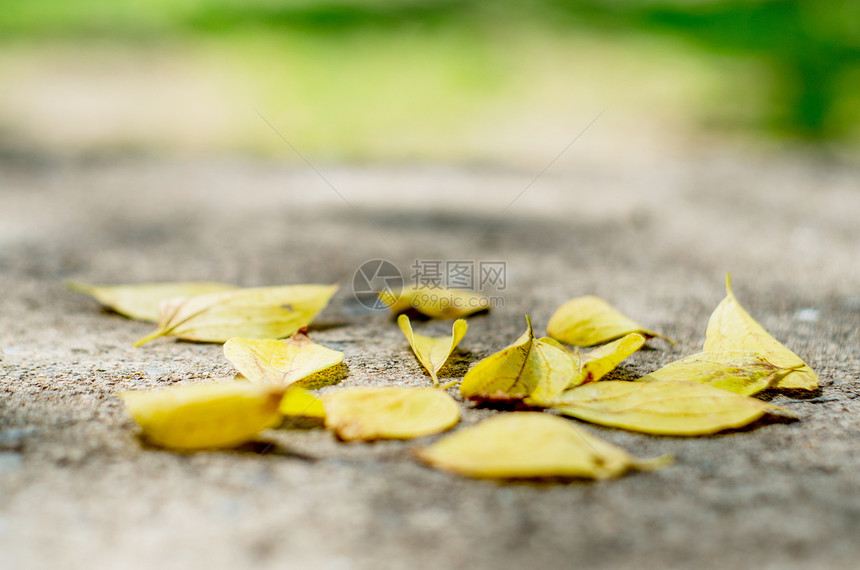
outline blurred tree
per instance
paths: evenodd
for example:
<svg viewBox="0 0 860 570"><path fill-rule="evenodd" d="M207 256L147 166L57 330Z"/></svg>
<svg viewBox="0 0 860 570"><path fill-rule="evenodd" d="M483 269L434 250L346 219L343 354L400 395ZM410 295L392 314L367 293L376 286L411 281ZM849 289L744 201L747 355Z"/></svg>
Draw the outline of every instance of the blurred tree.
<svg viewBox="0 0 860 570"><path fill-rule="evenodd" d="M833 138L857 129L860 104L860 0L533 0L527 3L512 0L268 0L134 0L118 3L102 0L6 0L0 14L0 38L108 36L126 40L159 38L172 34L221 34L238 28L267 29L276 32L294 30L315 34L341 34L357 31L382 34L395 29L437 29L467 25L504 28L529 23L565 30L590 29L612 34L648 34L679 39L704 50L762 62L772 71L772 77L763 77L760 85L748 85L749 90L769 90L770 105L761 118L765 128L813 139Z"/></svg>
<svg viewBox="0 0 860 570"><path fill-rule="evenodd" d="M842 124L835 112L839 99L849 95L841 85L848 75L860 69L860 3L852 0L751 0L683 2L625 2L548 0L548 6L578 22L613 30L652 32L677 36L710 50L741 56L758 58L768 64L775 73L776 83L772 90L775 116L765 118L778 130L809 138L826 138L843 134L851 125Z"/></svg>
<svg viewBox="0 0 860 570"><path fill-rule="evenodd" d="M675 36L694 43L705 50L758 59L774 72L775 84L749 86L753 89L770 88L772 101L772 116L762 117L766 126L781 132L812 139L837 137L853 126L843 124L835 110L841 99L848 95L842 85L849 73L860 70L860 3L855 0L739 0L669 1L629 0L618 2L603 0L538 0L525 6L511 0L489 3L478 0L455 1L342 1L334 2L292 3L249 3L215 2L192 13L186 23L194 27L211 31L242 25L303 27L324 32L359 27L389 28L406 25L443 26L458 19L497 20L503 25L531 17L557 27L560 15L567 25L587 26L624 33L649 33Z"/></svg>

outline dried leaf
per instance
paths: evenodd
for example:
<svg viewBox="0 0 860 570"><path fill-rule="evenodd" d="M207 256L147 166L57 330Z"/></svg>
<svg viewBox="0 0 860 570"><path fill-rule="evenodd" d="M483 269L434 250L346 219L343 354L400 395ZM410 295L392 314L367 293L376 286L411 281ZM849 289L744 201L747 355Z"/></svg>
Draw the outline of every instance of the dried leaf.
<svg viewBox="0 0 860 570"><path fill-rule="evenodd" d="M778 408L762 401L696 382L644 382L603 381L585 384L567 391L551 404L553 408L568 416L598 424L646 433L670 435L703 435L743 426Z"/></svg>
<svg viewBox="0 0 860 570"><path fill-rule="evenodd" d="M581 383L597 381L617 367L621 362L641 348L645 342L645 337L637 333L631 333L617 340L594 349L582 355L582 380L576 384L567 386L570 388Z"/></svg>
<svg viewBox="0 0 860 570"><path fill-rule="evenodd" d="M446 392L432 388L385 387L381 388L353 388L335 391L324 395L323 400L326 416L326 427L334 430L338 437L343 440L410 439L434 434L447 430L458 422L460 413L458 405Z"/></svg>
<svg viewBox="0 0 860 570"><path fill-rule="evenodd" d="M646 338L659 337L673 343L669 338L646 329L641 325L619 312L604 300L594 296L585 296L573 299L561 305L551 317L547 327L547 333L552 337L566 344L580 346L593 346L615 340L632 333L638 333Z"/></svg>
<svg viewBox="0 0 860 570"><path fill-rule="evenodd" d="M307 326L327 304L337 289L338 285L293 285L289 286L254 288L165 300L161 305L158 330L137 342L136 347L161 336L172 336L187 340L206 342L224 342L233 337L240 337L260 339L274 339L286 337Z"/></svg>
<svg viewBox="0 0 860 570"><path fill-rule="evenodd" d="M559 417L536 412L517 412L498 415L475 426L462 429L417 452L419 458L431 466L470 477L500 479L523 478L570 477L601 479L616 477L632 469L652 469L661 467L671 462L670 456L646 461L637 460L621 448L603 440Z"/></svg>
<svg viewBox="0 0 860 570"><path fill-rule="evenodd" d="M455 348L465 335L468 328L467 322L461 318L455 321L452 328L452 335L447 337L431 337L414 334L409 317L402 313L398 318L398 324L410 345L417 359L430 375L435 386L439 385L437 375Z"/></svg>
<svg viewBox="0 0 860 570"><path fill-rule="evenodd" d="M703 350L707 352L722 351L751 351L757 353L775 366L785 369L795 369L773 383L773 388L816 390L820 384L817 374L796 355L766 332L746 311L737 301L731 290L730 278L727 274L726 284L727 296L717 307L712 314L708 323Z"/></svg>
<svg viewBox="0 0 860 570"><path fill-rule="evenodd" d="M279 411L283 416L321 419L325 419L325 413L322 401L310 392L300 387L292 386L285 391L279 406Z"/></svg>
<svg viewBox="0 0 860 570"><path fill-rule="evenodd" d="M304 387L315 387L335 383L339 380L344 354L315 343L302 333L296 333L287 340L231 338L226 342L223 349L226 357L244 377L253 382L286 385L295 383Z"/></svg>
<svg viewBox="0 0 860 570"><path fill-rule="evenodd" d="M743 351L720 351L699 353L671 363L658 370L637 380L640 381L691 381L709 385L743 395L750 396L768 388L780 378L792 371L792 369L779 368L753 352Z"/></svg>
<svg viewBox="0 0 860 570"><path fill-rule="evenodd" d="M228 448L253 440L260 431L273 426L280 418L279 407L284 391L282 387L261 386L248 383L228 382L222 383L178 386L163 389L125 392L120 395L132 417L141 426L143 438L154 445L176 449Z"/></svg>
<svg viewBox="0 0 860 570"><path fill-rule="evenodd" d="M481 401L513 401L531 397L539 401L550 400L562 392L578 372L579 367L568 350L549 338L535 339L530 318L526 316L528 327L526 332L510 346L482 360L466 373L460 387L460 395L465 398Z"/></svg>
<svg viewBox="0 0 860 570"><path fill-rule="evenodd" d="M100 286L71 281L66 284L70 290L91 296L101 304L120 314L132 319L150 322L158 322L160 303L165 299L213 293L236 289L234 285L210 282L194 282L158 283L131 285Z"/></svg>
<svg viewBox="0 0 860 570"><path fill-rule="evenodd" d="M415 311L431 318L447 319L464 317L479 312L489 310L491 302L486 297L477 292L461 289L452 289L408 286L396 291L384 291L379 294L381 301L390 308L393 313L397 315L411 311Z"/></svg>

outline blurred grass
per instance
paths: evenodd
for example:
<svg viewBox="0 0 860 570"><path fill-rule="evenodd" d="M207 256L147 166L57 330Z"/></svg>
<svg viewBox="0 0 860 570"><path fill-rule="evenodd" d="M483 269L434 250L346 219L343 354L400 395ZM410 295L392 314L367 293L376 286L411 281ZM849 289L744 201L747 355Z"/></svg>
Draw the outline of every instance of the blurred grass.
<svg viewBox="0 0 860 570"><path fill-rule="evenodd" d="M252 111L255 107L295 143L313 155L336 159L486 159L532 145L540 156L561 145L602 108L609 107L628 130L741 134L761 139L856 143L860 137L860 13L858 3L830 0L812 3L795 0L690 2L536 0L525 5L517 2L352 0L310 2L161 0L114 3L104 0L5 0L0 15L0 79L20 87L0 101L0 136L32 139L37 144L221 149L283 154L283 143L262 130ZM105 88L104 76L114 75L117 84L143 78L135 89ZM27 100L28 89L60 94ZM15 108L30 105L29 115Z"/></svg>

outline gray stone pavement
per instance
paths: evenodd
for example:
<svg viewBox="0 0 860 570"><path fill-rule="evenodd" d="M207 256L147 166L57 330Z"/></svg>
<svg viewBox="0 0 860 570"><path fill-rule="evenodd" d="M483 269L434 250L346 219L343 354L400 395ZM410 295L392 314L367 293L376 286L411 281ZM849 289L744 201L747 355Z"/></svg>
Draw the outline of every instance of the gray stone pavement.
<svg viewBox="0 0 860 570"><path fill-rule="evenodd" d="M535 173L489 166L319 167L351 207L308 169L246 159L59 158L7 154L0 158L0 562L2 568L507 568L540 567L631 568L856 568L860 552L860 337L860 169L791 155L691 154L676 159L601 161L570 158L552 169L504 211ZM724 274L731 270L736 296L765 327L818 370L823 388L808 401L798 394L764 394L799 415L799 422L760 422L748 429L705 438L652 437L592 426L583 427L643 457L672 452L678 461L667 469L599 483L500 483L462 479L416 464L410 450L429 441L340 444L325 431L266 431L272 448L182 455L141 447L116 391L225 378L234 373L217 346L160 340L135 350L130 344L152 328L102 311L94 301L63 289L66 278L105 283L207 279L251 285L338 281L344 285L311 334L317 341L346 352L350 373L343 385L425 385L429 382L388 314L364 312L351 296L348 283L362 261L387 258L406 271L415 259L504 260L508 266L504 306L470 320L470 330L448 375L459 378L476 360L508 344L522 332L527 311L541 330L555 307L572 295L601 295L638 320L679 340L675 347L657 341L622 365L618 378L643 374L700 348L709 313L723 297ZM463 406L465 425L495 413ZM447 323L429 323L427 330L443 332Z"/></svg>

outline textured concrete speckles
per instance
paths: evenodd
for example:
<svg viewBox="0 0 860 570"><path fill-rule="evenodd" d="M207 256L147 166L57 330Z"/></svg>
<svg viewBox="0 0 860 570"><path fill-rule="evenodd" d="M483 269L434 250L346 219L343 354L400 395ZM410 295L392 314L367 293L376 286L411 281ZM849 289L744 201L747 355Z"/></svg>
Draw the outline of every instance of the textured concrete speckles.
<svg viewBox="0 0 860 570"><path fill-rule="evenodd" d="M523 188L534 174L484 169L339 168L338 187L363 215L359 216L307 172L247 161L137 161L17 165L13 188L0 187L0 562L8 567L154 567L465 567L512 568L577 563L593 568L694 565L701 567L852 567L860 553L854 536L860 516L860 456L859 267L852 261L860 238L860 176L849 168L796 164L794 159L721 158L667 163L647 172L595 164L550 173L503 216L500 189ZM628 380L700 349L709 313L724 296L723 275L731 270L736 295L757 319L820 372L823 390L810 402L791 394L764 394L774 403L798 413L798 422L765 422L724 435L692 439L655 437L580 425L644 458L672 452L675 466L609 482L560 485L472 481L433 471L413 460L413 448L431 441L342 444L322 430L269 430L261 443L233 452L174 454L140 446L134 426L114 395L117 391L231 378L234 372L218 346L161 339L137 350L129 345L153 328L102 311L91 299L65 291L65 278L106 283L206 279L253 285L308 282L341 283L342 288L310 333L316 341L345 352L350 374L343 386L430 384L389 314L364 312L350 297L349 282L361 262L388 258L407 273L414 259L506 259L509 276L503 307L469 320L469 332L442 377L460 378L472 363L511 343L524 331L527 311L541 335L554 308L572 295L600 294L639 321L678 340L675 347L656 340L612 374ZM462 403L463 425L473 424L495 412ZM451 323L420 323L432 334L446 334ZM816 311L817 321L797 318L806 308ZM426 188L439 188L435 200L427 200ZM387 245L361 216L388 237Z"/></svg>

